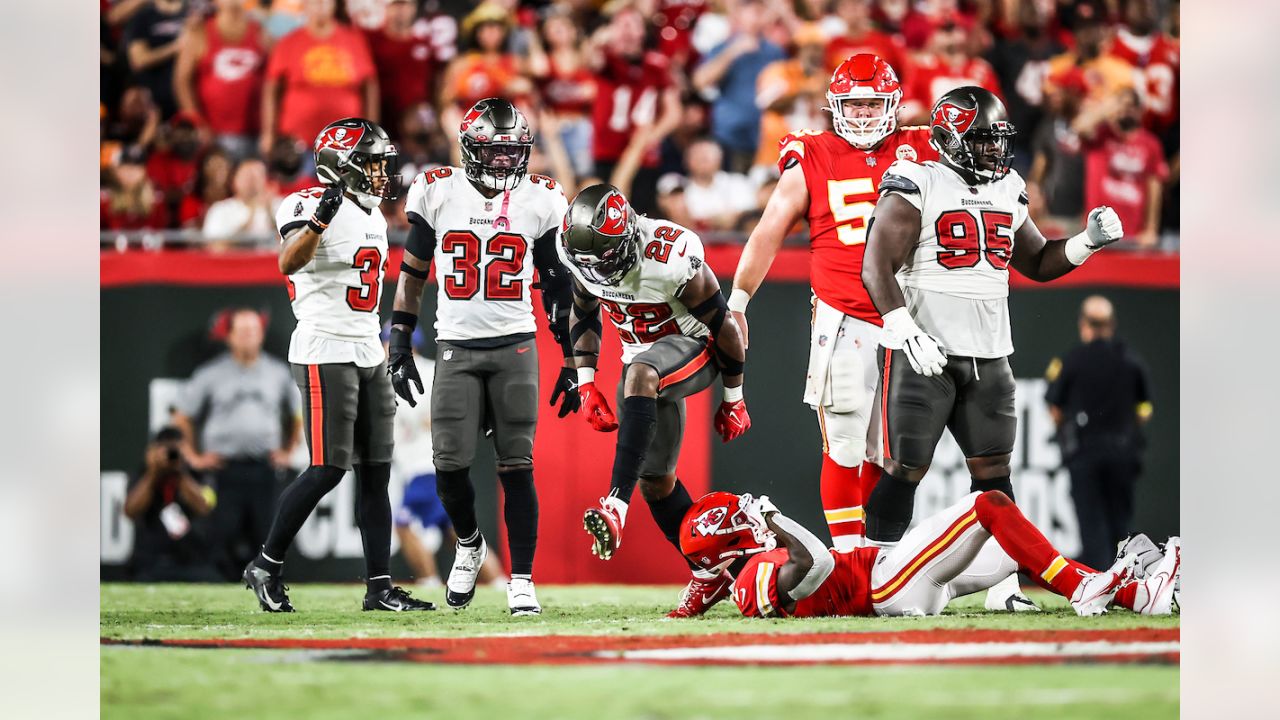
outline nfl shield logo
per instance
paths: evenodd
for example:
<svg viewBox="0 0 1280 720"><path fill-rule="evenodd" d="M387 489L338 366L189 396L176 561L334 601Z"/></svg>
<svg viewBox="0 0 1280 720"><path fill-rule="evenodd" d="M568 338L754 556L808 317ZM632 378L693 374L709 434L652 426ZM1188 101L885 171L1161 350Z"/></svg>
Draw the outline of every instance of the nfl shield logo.
<svg viewBox="0 0 1280 720"><path fill-rule="evenodd" d="M485 211L492 211L493 209L493 205L492 201L486 201L486 202L484 207Z"/></svg>
<svg viewBox="0 0 1280 720"><path fill-rule="evenodd" d="M445 349L442 354L443 360L448 361L452 359L453 353L453 349Z"/></svg>

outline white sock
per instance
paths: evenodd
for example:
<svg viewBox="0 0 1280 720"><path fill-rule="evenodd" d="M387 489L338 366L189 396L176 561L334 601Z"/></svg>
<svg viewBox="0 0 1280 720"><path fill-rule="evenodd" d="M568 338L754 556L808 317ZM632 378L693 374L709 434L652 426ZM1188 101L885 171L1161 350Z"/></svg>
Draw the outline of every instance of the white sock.
<svg viewBox="0 0 1280 720"><path fill-rule="evenodd" d="M628 509L628 503L614 496L611 495L603 498L602 504L607 508L614 509L623 525L625 525L626 517Z"/></svg>

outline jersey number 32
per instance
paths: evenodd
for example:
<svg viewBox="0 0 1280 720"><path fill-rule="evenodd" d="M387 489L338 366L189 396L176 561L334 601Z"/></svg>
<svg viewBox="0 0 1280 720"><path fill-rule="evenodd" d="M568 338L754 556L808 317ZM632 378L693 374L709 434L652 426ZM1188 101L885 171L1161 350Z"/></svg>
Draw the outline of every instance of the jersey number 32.
<svg viewBox="0 0 1280 720"><path fill-rule="evenodd" d="M454 300L470 300L480 292L483 284L483 299L499 301L518 301L524 298L524 281L518 278L523 269L528 246L524 236L511 233L497 233L483 243L475 233L470 231L449 231L441 239L441 251L454 257L453 271L445 276L443 285L447 298Z"/></svg>

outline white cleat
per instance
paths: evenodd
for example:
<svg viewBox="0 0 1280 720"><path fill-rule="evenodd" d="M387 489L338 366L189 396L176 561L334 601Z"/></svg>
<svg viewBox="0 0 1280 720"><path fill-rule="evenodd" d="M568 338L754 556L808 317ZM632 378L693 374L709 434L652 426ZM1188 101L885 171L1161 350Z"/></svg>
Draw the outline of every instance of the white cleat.
<svg viewBox="0 0 1280 720"><path fill-rule="evenodd" d="M513 578L507 585L507 595L509 611L512 616L535 616L541 614L541 607L536 596L534 584L531 580L520 578Z"/></svg>
<svg viewBox="0 0 1280 720"><path fill-rule="evenodd" d="M1070 603L1080 617L1102 615L1106 612L1116 593L1125 583L1131 580L1140 563L1139 556L1131 554L1126 554L1114 563L1108 571L1095 573L1084 577L1071 598Z"/></svg>
<svg viewBox="0 0 1280 720"><path fill-rule="evenodd" d="M1145 615L1169 615L1177 605L1180 583L1180 537L1170 537L1164 545L1163 557L1150 568L1145 577L1139 581L1134 607L1135 611Z"/></svg>
<svg viewBox="0 0 1280 720"><path fill-rule="evenodd" d="M1017 573L1013 573L1000 582L988 589L984 605L987 610L1013 612L1037 612L1041 609L1021 591Z"/></svg>
<svg viewBox="0 0 1280 720"><path fill-rule="evenodd" d="M462 609L467 607L474 597L478 574L487 556L487 545L482 538L479 547L470 548L457 544L454 561L446 583L446 603L452 609Z"/></svg>

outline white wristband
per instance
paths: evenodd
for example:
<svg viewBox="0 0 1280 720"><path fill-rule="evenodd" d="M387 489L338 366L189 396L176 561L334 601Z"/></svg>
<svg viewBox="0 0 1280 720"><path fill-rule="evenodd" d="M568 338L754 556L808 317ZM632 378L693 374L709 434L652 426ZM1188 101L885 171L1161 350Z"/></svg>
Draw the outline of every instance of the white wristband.
<svg viewBox="0 0 1280 720"><path fill-rule="evenodd" d="M594 382L594 380L596 369L592 367L579 367L577 370L577 377L579 386Z"/></svg>
<svg viewBox="0 0 1280 720"><path fill-rule="evenodd" d="M896 333L904 337L908 337L921 334L920 330L909 310L905 306L897 308L882 316L883 325L886 332Z"/></svg>
<svg viewBox="0 0 1280 720"><path fill-rule="evenodd" d="M1065 254L1069 262L1076 266L1083 264L1098 248L1090 247L1087 232L1087 231L1073 236L1067 240L1064 248Z"/></svg>
<svg viewBox="0 0 1280 720"><path fill-rule="evenodd" d="M751 294L744 290L739 288L734 288L728 298L727 305L731 312L745 312L748 304L751 298Z"/></svg>
<svg viewBox="0 0 1280 720"><path fill-rule="evenodd" d="M734 387L725 387L723 395L724 402L740 402L743 398L743 386L740 386Z"/></svg>

